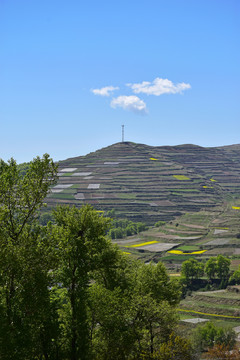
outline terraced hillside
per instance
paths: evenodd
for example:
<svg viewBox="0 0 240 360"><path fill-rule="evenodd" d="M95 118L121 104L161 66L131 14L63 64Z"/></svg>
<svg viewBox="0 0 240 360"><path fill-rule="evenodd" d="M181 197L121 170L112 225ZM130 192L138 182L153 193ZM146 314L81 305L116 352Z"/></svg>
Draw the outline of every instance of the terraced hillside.
<svg viewBox="0 0 240 360"><path fill-rule="evenodd" d="M240 222L240 201L239 198L236 202L214 207L209 211L203 211L192 213L187 213L159 227L149 227L149 229L138 234L121 239L114 240L119 246L122 251L146 262L152 261L156 262L163 261L169 271L175 274L179 272L182 262L190 258L194 258L205 263L210 257L219 255L228 256L231 260L231 270L236 271L240 263L240 230L239 226Z"/></svg>
<svg viewBox="0 0 240 360"><path fill-rule="evenodd" d="M84 156L68 159L59 163L59 183L54 187L46 200L49 206L54 206L58 203L73 204L80 206L87 203L91 204L100 211L116 210L116 216L125 217L134 221L142 221L149 224L153 224L159 220L167 221L185 213L211 209L217 205L223 204L224 200L240 194L240 145L216 148L205 148L193 145L188 145L156 147L128 142L115 144Z"/></svg>

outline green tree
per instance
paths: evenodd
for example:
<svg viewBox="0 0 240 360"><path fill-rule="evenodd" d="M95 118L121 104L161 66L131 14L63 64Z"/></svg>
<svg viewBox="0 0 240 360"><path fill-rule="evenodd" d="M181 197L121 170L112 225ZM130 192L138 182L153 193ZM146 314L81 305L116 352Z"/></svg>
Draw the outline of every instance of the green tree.
<svg viewBox="0 0 240 360"><path fill-rule="evenodd" d="M232 275L230 279L230 283L231 282L235 284L240 284L240 265L239 267Z"/></svg>
<svg viewBox="0 0 240 360"><path fill-rule="evenodd" d="M115 239L115 229L110 229L109 231L109 235L112 240Z"/></svg>
<svg viewBox="0 0 240 360"><path fill-rule="evenodd" d="M222 283L222 284L227 283L229 277L230 267L231 260L221 255L216 256L218 257L213 257L209 259L206 263L205 268L205 272L207 276L210 280L214 279L215 277L219 278Z"/></svg>
<svg viewBox="0 0 240 360"><path fill-rule="evenodd" d="M92 347L94 350L94 358L105 360L139 358L143 350L151 355L159 344L167 340L177 322L177 317L174 309L166 300L159 303L149 294L142 296L133 291L123 293L121 289L117 287L111 291L102 286L94 284L90 289L91 293L91 313L92 323L91 330Z"/></svg>
<svg viewBox="0 0 240 360"><path fill-rule="evenodd" d="M148 228L144 223L140 222L138 222L137 224L136 222L137 229L137 233L139 233L143 231L148 229Z"/></svg>
<svg viewBox="0 0 240 360"><path fill-rule="evenodd" d="M193 350L190 341L177 335L173 333L170 336L168 341L161 344L155 352L151 355L147 354L142 357L142 360L148 360L152 359L157 360L174 360L172 359L181 360L194 360L195 358Z"/></svg>
<svg viewBox="0 0 240 360"><path fill-rule="evenodd" d="M97 352L96 359L127 359L132 357L139 358L142 351L145 350L148 354L152 353L158 344L168 340L171 332L177 321L175 306L178 302L180 293L178 283L169 279L165 268L161 263L146 265L138 261L127 261L121 256L118 261L118 265L115 269L115 275L116 281L109 286L105 287L103 282L91 284L90 290L90 304L92 324L92 346ZM109 278L114 278L113 272Z"/></svg>
<svg viewBox="0 0 240 360"><path fill-rule="evenodd" d="M103 360L139 358L142 351L152 354L163 343L168 341L173 328L178 323L175 307L179 300L180 292L177 282L170 280L165 268L161 263L147 265L126 257L105 237L111 220L100 215L88 205L78 209L74 207L58 207L53 213L54 222L45 222L41 226L38 212L51 186L56 182L57 168L47 154L41 159L36 157L22 174L13 159L8 163L1 161L0 166L0 358L4 360L81 360L94 359ZM118 221L125 228L129 225L129 221Z"/></svg>
<svg viewBox="0 0 240 360"><path fill-rule="evenodd" d="M135 289L139 295L146 295L150 293L152 297L159 303L162 301L167 301L171 305L176 305L180 300L180 291L179 282L174 279L170 279L165 267L161 262L157 263L158 264L151 263L146 266L145 264L139 266L137 272L136 278Z"/></svg>
<svg viewBox="0 0 240 360"><path fill-rule="evenodd" d="M49 212L43 212L45 213L41 213L39 217L39 224L45 226L47 225L50 220L52 222L53 221L53 217L51 213Z"/></svg>
<svg viewBox="0 0 240 360"><path fill-rule="evenodd" d="M66 294L69 307L68 321L64 325L68 330L69 335L67 341L69 351L67 357L72 360L89 358L90 354L89 338L90 330L88 320L88 292L89 286L94 276L94 272L101 272L107 286L107 277L106 272L111 273L111 264L114 264L114 259L117 254L117 252L105 235L110 223L110 219L101 216L88 205L78 209L75 207L59 207L54 211L54 215L57 226L62 232L62 238L59 247L61 261L58 279L62 286L67 290Z"/></svg>
<svg viewBox="0 0 240 360"><path fill-rule="evenodd" d="M49 157L46 153L41 160L38 156L31 162L25 175L21 176L18 168L16 162L12 159L7 163L0 161L0 224L2 228L2 235L7 236L14 241L17 242L24 229L25 225L32 224L36 215L36 211L41 207L51 185L56 184L57 167Z"/></svg>
<svg viewBox="0 0 240 360"><path fill-rule="evenodd" d="M191 259L184 261L181 268L181 272L183 277L188 284L190 284L192 283L194 279L199 279L204 273L204 265L196 260L191 258Z"/></svg>
<svg viewBox="0 0 240 360"><path fill-rule="evenodd" d="M222 281L223 280L228 280L229 276L230 266L231 260L221 255L218 255L216 260L217 266L217 274L218 278Z"/></svg>
<svg viewBox="0 0 240 360"><path fill-rule="evenodd" d="M195 331L193 336L195 344L200 350L201 351L205 351L209 348L211 348L215 345L223 345L227 346L231 349L233 348L236 342L236 333L230 328L224 328L215 326L212 322L207 322L206 324L198 326Z"/></svg>
<svg viewBox="0 0 240 360"><path fill-rule="evenodd" d="M154 226L156 227L160 227L166 224L166 222L164 221L159 221L155 223Z"/></svg>
<svg viewBox="0 0 240 360"><path fill-rule="evenodd" d="M115 231L115 238L118 239L122 239L124 235L123 234L123 230L120 228L116 228Z"/></svg>
<svg viewBox="0 0 240 360"><path fill-rule="evenodd" d="M51 303L48 288L50 281L49 270L54 267L53 254L51 250L55 248L51 238L46 237L47 229L43 230L36 222L37 212L48 192L50 186L56 182L57 167L46 153L41 160L38 156L29 165L23 175L13 158L7 163L0 161L0 305L0 355L1 359L32 359L36 356L48 356L52 350L51 338L48 333L52 332L52 338L57 337L55 310Z"/></svg>
<svg viewBox="0 0 240 360"><path fill-rule="evenodd" d="M206 262L204 270L207 276L210 280L214 279L217 273L217 262L215 257L212 257Z"/></svg>

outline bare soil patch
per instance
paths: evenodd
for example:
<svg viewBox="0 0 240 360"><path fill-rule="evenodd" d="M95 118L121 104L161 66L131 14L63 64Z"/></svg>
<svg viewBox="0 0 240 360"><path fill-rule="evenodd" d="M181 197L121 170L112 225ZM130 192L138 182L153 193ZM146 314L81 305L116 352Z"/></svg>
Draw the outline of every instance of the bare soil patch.
<svg viewBox="0 0 240 360"><path fill-rule="evenodd" d="M202 236L195 236L185 237L181 237L177 235L174 235L161 233L159 234L154 235L157 237L169 239L174 240L193 240L198 239Z"/></svg>
<svg viewBox="0 0 240 360"><path fill-rule="evenodd" d="M118 162L104 162L104 165L117 165L120 163Z"/></svg>
<svg viewBox="0 0 240 360"><path fill-rule="evenodd" d="M193 318L189 319L185 319L181 320L181 321L189 323L196 324L204 322L209 321L209 319L197 318Z"/></svg>
<svg viewBox="0 0 240 360"><path fill-rule="evenodd" d="M157 207L158 206L155 202L152 202L148 204L153 207Z"/></svg>
<svg viewBox="0 0 240 360"><path fill-rule="evenodd" d="M78 193L74 195L74 198L78 200L84 200L85 198L84 194L82 193Z"/></svg>
<svg viewBox="0 0 240 360"><path fill-rule="evenodd" d="M181 234L187 234L202 235L202 233L195 231L190 231L178 230L180 231L173 229L166 229L170 232L174 232L176 235L176 233Z"/></svg>
<svg viewBox="0 0 240 360"><path fill-rule="evenodd" d="M88 187L88 189L99 189L100 188L100 184L89 184Z"/></svg>
<svg viewBox="0 0 240 360"><path fill-rule="evenodd" d="M63 191L63 189L53 189L55 188L51 189L51 193L59 193Z"/></svg>
<svg viewBox="0 0 240 360"><path fill-rule="evenodd" d="M224 245L228 243L229 243L230 239L216 239L211 241L210 241L204 244L205 245L216 245L214 246L220 245Z"/></svg>
<svg viewBox="0 0 240 360"><path fill-rule="evenodd" d="M135 249L140 250L146 250L152 252L162 252L167 251L171 249L176 246L180 245L181 244L164 243L155 243L157 244L152 244L148 245L140 246Z"/></svg>
<svg viewBox="0 0 240 360"><path fill-rule="evenodd" d="M77 170L77 168L65 168L58 170L61 172L75 172L73 171Z"/></svg>
<svg viewBox="0 0 240 360"><path fill-rule="evenodd" d="M234 254L234 251L237 249L226 247L224 248L217 248L209 250L207 254L213 256L221 255L226 256L230 256Z"/></svg>
<svg viewBox="0 0 240 360"><path fill-rule="evenodd" d="M70 176L85 176L83 177L89 176L93 173L91 172L78 172L74 173Z"/></svg>
<svg viewBox="0 0 240 360"><path fill-rule="evenodd" d="M214 235L227 233L229 231L227 230L215 229L214 231Z"/></svg>
<svg viewBox="0 0 240 360"><path fill-rule="evenodd" d="M205 227L200 225L192 224L188 224L185 223L181 224L181 225L192 228L201 229L205 229Z"/></svg>

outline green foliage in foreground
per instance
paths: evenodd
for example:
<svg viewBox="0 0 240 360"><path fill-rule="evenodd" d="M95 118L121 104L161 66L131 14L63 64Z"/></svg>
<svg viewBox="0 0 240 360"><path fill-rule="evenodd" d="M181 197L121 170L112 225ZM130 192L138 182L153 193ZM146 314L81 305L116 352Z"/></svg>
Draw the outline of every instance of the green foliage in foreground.
<svg viewBox="0 0 240 360"><path fill-rule="evenodd" d="M213 347L216 345L222 345L227 346L231 350L234 346L236 342L236 333L230 328L224 328L215 326L212 322L207 322L206 324L198 326L195 330L193 334L193 337L195 345L200 351L208 351L206 350Z"/></svg>
<svg viewBox="0 0 240 360"><path fill-rule="evenodd" d="M1 162L0 167L0 360L84 360L139 359L146 354L150 358L159 351L165 352L174 347L177 352L177 345L182 340L176 341L170 336L178 320L175 309L179 301L180 293L178 283L169 278L162 263L147 266L139 262L127 259L105 236L111 219L105 218L88 206L78 209L74 207L59 207L53 211L54 222L48 222L47 226L41 225L38 220L38 210L41 206L50 186L56 182L57 168L46 154L42 159L36 158L30 164L24 176L20 172L14 160L7 163ZM188 359L183 354L179 359Z"/></svg>
<svg viewBox="0 0 240 360"><path fill-rule="evenodd" d="M158 349L151 354L142 355L141 360L174 360L172 359L179 360L177 359L191 360L196 359L196 358L193 353L192 347L190 341L179 336L177 336L173 333L174 334L171 334L168 341L164 343L161 344Z"/></svg>

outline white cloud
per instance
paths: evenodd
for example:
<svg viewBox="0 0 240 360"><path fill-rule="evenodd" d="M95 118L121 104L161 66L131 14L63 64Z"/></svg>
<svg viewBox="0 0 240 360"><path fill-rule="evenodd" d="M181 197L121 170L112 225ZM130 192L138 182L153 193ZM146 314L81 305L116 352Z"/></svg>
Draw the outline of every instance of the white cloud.
<svg viewBox="0 0 240 360"><path fill-rule="evenodd" d="M131 96L127 96L123 95L116 98L113 98L111 102L111 107L115 108L120 107L126 110L132 111L139 114L146 114L147 112L146 105L143 100L142 100L138 97L133 95Z"/></svg>
<svg viewBox="0 0 240 360"><path fill-rule="evenodd" d="M129 84L125 84L128 86L132 89L134 93L138 94L139 93L144 93L148 95L154 95L159 96L163 94L171 94L182 93L184 90L192 88L190 84L182 83L173 84L173 82L167 79L157 78L152 82L144 81L141 83Z"/></svg>
<svg viewBox="0 0 240 360"><path fill-rule="evenodd" d="M99 89L95 89L91 90L95 95L106 96L110 96L110 94L114 91L119 89L119 87L107 86L108 87L104 87Z"/></svg>

